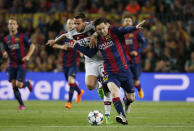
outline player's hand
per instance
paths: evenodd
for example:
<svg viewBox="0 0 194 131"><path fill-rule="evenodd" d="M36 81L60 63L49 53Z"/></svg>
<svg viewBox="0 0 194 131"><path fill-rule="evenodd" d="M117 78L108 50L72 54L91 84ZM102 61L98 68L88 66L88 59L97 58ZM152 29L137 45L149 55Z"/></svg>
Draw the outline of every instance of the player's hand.
<svg viewBox="0 0 194 131"><path fill-rule="evenodd" d="M144 20L137 25L136 26L137 29L143 29L143 27L142 27L146 21L147 20Z"/></svg>
<svg viewBox="0 0 194 131"><path fill-rule="evenodd" d="M8 58L8 56L7 52L3 52L3 58Z"/></svg>
<svg viewBox="0 0 194 131"><path fill-rule="evenodd" d="M89 47L92 48L97 47L97 36L96 35L92 35L90 38L90 40Z"/></svg>
<svg viewBox="0 0 194 131"><path fill-rule="evenodd" d="M22 58L22 60L23 62L28 61L29 61L30 57L28 56L26 56Z"/></svg>
<svg viewBox="0 0 194 131"><path fill-rule="evenodd" d="M136 51L132 51L131 50L130 55L135 56L139 55L138 54L138 52Z"/></svg>
<svg viewBox="0 0 194 131"><path fill-rule="evenodd" d="M63 50L67 50L68 46L69 45L64 44L62 47Z"/></svg>
<svg viewBox="0 0 194 131"><path fill-rule="evenodd" d="M56 43L55 40L47 40L49 41L45 44L51 46L52 46Z"/></svg>
<svg viewBox="0 0 194 131"><path fill-rule="evenodd" d="M68 43L68 47L73 48L74 48L74 46L76 42L76 40L72 40Z"/></svg>

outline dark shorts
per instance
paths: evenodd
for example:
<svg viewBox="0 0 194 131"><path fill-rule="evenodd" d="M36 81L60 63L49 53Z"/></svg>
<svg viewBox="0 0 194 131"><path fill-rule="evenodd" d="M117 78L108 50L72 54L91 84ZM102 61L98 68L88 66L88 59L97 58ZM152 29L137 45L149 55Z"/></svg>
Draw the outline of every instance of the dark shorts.
<svg viewBox="0 0 194 131"><path fill-rule="evenodd" d="M26 73L26 69L20 67L20 66L18 67L9 67L8 70L8 77L10 82L13 80L18 80L16 81L24 82L25 80Z"/></svg>
<svg viewBox="0 0 194 131"><path fill-rule="evenodd" d="M112 82L116 84L118 87L122 87L127 93L134 93L134 89L132 77L132 72L131 74L130 70L122 69L124 70L120 70L119 73L116 74L111 72L107 72L107 74L104 78L104 80L103 78L104 82L109 83L107 82Z"/></svg>
<svg viewBox="0 0 194 131"><path fill-rule="evenodd" d="M78 67L76 66L71 66L69 67L63 67L63 71L66 79L68 82L68 77L71 76L75 78L76 76L77 70L78 72Z"/></svg>
<svg viewBox="0 0 194 131"><path fill-rule="evenodd" d="M137 64L133 63L134 64L130 64L130 66L129 66L133 76L133 80L139 80L140 79L141 71L141 64Z"/></svg>

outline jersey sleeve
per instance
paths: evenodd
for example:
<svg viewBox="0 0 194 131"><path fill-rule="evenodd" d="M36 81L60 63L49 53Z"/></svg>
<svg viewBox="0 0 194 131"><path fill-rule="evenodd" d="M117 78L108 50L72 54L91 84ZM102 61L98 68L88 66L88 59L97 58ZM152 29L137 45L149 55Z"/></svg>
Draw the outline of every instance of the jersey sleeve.
<svg viewBox="0 0 194 131"><path fill-rule="evenodd" d="M2 51L8 51L8 47L6 43L7 43L7 37L3 37L5 38L1 41L0 42L0 47Z"/></svg>
<svg viewBox="0 0 194 131"><path fill-rule="evenodd" d="M76 29L73 29L73 30L67 33L66 32L66 37L69 39L73 39L73 35L72 37L73 31Z"/></svg>
<svg viewBox="0 0 194 131"><path fill-rule="evenodd" d="M74 48L78 50L84 54L85 55L91 58L92 57L97 53L98 49L96 48L91 48L87 46L88 47L84 46L81 46L79 43L75 43L75 44Z"/></svg>
<svg viewBox="0 0 194 131"><path fill-rule="evenodd" d="M32 43L30 39L29 39L27 35L24 35L24 43L27 48L29 48Z"/></svg>
<svg viewBox="0 0 194 131"><path fill-rule="evenodd" d="M112 26L110 29L113 33L118 35L122 35L135 31L136 29L137 31L136 26L120 27L118 26Z"/></svg>

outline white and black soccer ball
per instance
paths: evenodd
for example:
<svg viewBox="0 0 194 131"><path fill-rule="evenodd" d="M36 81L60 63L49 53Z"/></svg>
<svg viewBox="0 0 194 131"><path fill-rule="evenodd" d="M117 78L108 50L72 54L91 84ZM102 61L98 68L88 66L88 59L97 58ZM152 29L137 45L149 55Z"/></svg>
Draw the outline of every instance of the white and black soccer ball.
<svg viewBox="0 0 194 131"><path fill-rule="evenodd" d="M98 125L102 124L104 120L104 116L103 115L100 111L96 110L89 112L88 117L88 122L92 125Z"/></svg>

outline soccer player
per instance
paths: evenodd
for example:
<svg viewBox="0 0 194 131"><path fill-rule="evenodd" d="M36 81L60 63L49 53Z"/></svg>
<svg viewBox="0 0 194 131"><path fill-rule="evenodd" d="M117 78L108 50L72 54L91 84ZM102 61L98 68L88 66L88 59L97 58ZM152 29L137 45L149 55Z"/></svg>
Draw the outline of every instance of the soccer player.
<svg viewBox="0 0 194 131"><path fill-rule="evenodd" d="M102 18L98 18L94 23L95 27L96 27L96 31L99 35L97 38L97 48L85 48L81 45L77 43L75 43L74 48L81 50L87 53L87 55L91 57L92 57L99 49L103 57L105 73L108 74L103 78L107 83L108 89L109 89L111 93L113 98L112 100L114 104L114 106L119 116L116 117L116 121L122 124L128 124L128 122L126 118L120 98L119 87L121 87L125 90L127 98L126 103L126 104L130 105L135 99L135 97L132 78L132 74L131 74L127 64L127 59L125 54L123 50L122 44L124 44L124 35L137 29L141 29L143 24L144 24L144 21L139 24L136 26L129 27L125 27L121 28L121 27L112 26L108 27L106 23L108 21Z"/></svg>
<svg viewBox="0 0 194 131"><path fill-rule="evenodd" d="M125 40L124 49L127 55L128 55L127 57L129 61L129 66L133 75L134 85L138 91L138 95L141 99L144 97L144 93L142 88L141 87L140 81L141 69L141 52L145 49L147 45L147 41L146 40L140 31L137 30L131 33L125 34ZM132 26L133 26L133 21L131 16L129 15L125 15L122 22L123 27Z"/></svg>
<svg viewBox="0 0 194 131"><path fill-rule="evenodd" d="M79 66L80 60L80 52L77 50L69 46L70 47L66 46L57 44L54 44L53 47L56 48L62 49L64 50L63 53L63 71L65 75L65 77L68 82L70 88L69 91L69 98L67 104L64 106L68 109L71 109L72 107L72 99L74 91L74 90L78 92L76 103L79 103L81 100L82 94L83 96L84 91L82 88L80 91L80 89L76 83L75 79L77 71ZM74 20L72 19L68 19L66 25L69 33L74 27ZM62 43L62 44L66 44L69 42L73 42L72 40L66 39ZM71 45L72 44L67 44L69 45Z"/></svg>
<svg viewBox="0 0 194 131"><path fill-rule="evenodd" d="M4 48L3 57L7 58L8 56L10 61L10 62L8 70L9 81L13 84L12 85L14 93L15 96L20 105L18 109L19 110L24 110L25 108L21 95L18 89L28 87L29 90L32 91L32 86L30 82L30 80L25 81L26 72L27 68L27 64L35 48L35 46L25 34L18 32L18 24L16 19L14 18L10 18L8 21L8 26L9 34L5 37L4 38L4 42L3 46Z"/></svg>
<svg viewBox="0 0 194 131"><path fill-rule="evenodd" d="M104 97L104 93L102 89L101 87L100 89L101 84L98 81L98 76L102 76L104 71L102 57L99 51L98 53L91 58L89 58L85 53L85 66L86 76L85 81L86 85L89 90L98 89L98 91L100 98L104 98L104 102L105 110L105 119L107 124L111 124L112 122L110 118L111 102L111 94L109 93L107 93L105 97ZM81 13L74 17L74 21L75 27L74 29L67 33L63 34L56 39L54 40L49 40L47 44L51 46L65 38L76 40L76 42L85 47L89 47L90 39L90 38L95 32L95 28L93 25L93 24L86 22L86 18L84 14L82 13Z"/></svg>

